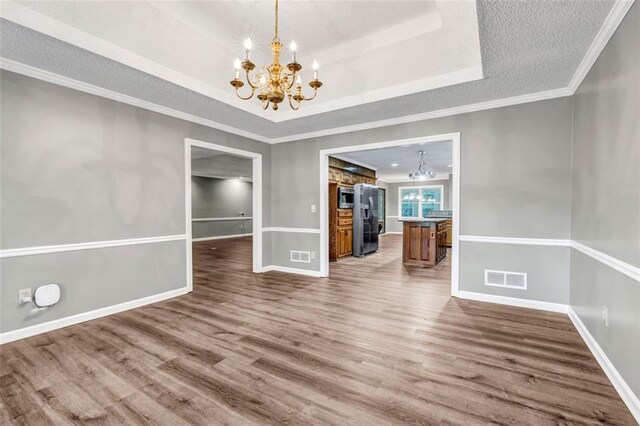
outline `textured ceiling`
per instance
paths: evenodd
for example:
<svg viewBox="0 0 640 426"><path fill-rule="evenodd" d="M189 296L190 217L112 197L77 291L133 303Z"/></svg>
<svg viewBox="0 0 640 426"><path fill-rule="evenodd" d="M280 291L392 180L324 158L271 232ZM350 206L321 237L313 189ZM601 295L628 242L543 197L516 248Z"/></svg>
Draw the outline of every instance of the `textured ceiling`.
<svg viewBox="0 0 640 426"><path fill-rule="evenodd" d="M0 53L2 57L190 114L270 138L280 137L405 116L486 101L566 87L613 5L613 0L520 0L478 0L477 5L478 21L484 79L319 114L279 123L274 123L195 92L5 20L0 21Z"/></svg>
<svg viewBox="0 0 640 426"><path fill-rule="evenodd" d="M408 182L408 174L417 170L420 158L419 150L425 150L424 159L428 170L436 172L438 179L448 175L452 169L448 167L453 163L452 141L446 141L377 149L341 154L340 158L353 161L376 168L378 178L387 182Z"/></svg>
<svg viewBox="0 0 640 426"><path fill-rule="evenodd" d="M229 85L233 72L232 59L245 56L241 41L249 35L254 42L252 58L257 65L270 63L271 55L268 45L273 35L273 4L269 1L168 1L148 0L124 1L99 0L89 1L40 1L4 0L1 15L6 19L120 63L276 122L294 119L327 111L482 78L482 72L475 1L438 2L431 0L394 2L392 7L390 1L329 1L325 0L287 1L281 3L280 37L285 45L282 58L284 64L290 60L289 41L295 39L299 47L297 57L303 67L300 75L306 83L312 78L311 64L316 57L322 65L319 76L326 82L316 99L297 112L287 107L277 111L261 109L259 101L240 102ZM250 93L248 86L239 92L244 96Z"/></svg>

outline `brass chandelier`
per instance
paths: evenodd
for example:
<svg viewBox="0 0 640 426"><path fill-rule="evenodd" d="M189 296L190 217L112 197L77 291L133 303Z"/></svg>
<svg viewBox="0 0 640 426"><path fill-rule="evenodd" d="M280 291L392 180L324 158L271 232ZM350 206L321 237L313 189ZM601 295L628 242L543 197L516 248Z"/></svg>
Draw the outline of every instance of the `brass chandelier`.
<svg viewBox="0 0 640 426"><path fill-rule="evenodd" d="M270 44L273 55L273 61L271 65L261 67L258 73L251 77L250 72L254 70L255 66L250 57L252 46L250 38L244 41L246 55L245 60L241 62L239 58L234 59L235 77L230 83L235 89L236 95L243 100L251 99L257 91L257 98L262 102L262 108L266 110L271 105L273 110L279 110L279 105L287 97L290 107L294 110L298 110L302 101L310 101L316 97L318 88L322 87L322 82L318 80L318 64L316 60L313 61L314 78L308 84L313 90L313 96L309 97L302 94L302 81L299 73L303 67L296 60L297 45L293 40L290 46L291 56L291 63L287 64L286 68L280 64L280 54L283 46L278 36L278 0L275 0L275 34ZM245 84L240 78L240 69L245 71L246 81L252 92L248 96L243 96L238 92Z"/></svg>

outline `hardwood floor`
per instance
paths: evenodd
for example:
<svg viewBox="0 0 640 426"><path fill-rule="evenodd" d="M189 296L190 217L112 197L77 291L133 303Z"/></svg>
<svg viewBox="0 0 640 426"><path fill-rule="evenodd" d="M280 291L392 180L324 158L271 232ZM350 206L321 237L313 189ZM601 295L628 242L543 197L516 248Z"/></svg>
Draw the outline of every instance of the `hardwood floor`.
<svg viewBox="0 0 640 426"><path fill-rule="evenodd" d="M320 279L273 272L257 275L251 274L251 239L245 238L194 243L195 282L193 294L0 346L1 374L0 423L5 424L280 424L507 424L511 425L584 424L636 424L566 316L549 313L450 298L449 259L432 269L401 266L401 236L382 236L380 252L364 259L350 258L331 265L331 278Z"/></svg>

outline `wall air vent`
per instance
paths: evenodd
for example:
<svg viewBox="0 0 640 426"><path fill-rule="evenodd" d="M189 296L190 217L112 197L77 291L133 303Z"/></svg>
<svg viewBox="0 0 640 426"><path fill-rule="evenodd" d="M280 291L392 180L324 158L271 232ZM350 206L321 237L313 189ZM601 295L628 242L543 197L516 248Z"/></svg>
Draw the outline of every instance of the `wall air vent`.
<svg viewBox="0 0 640 426"><path fill-rule="evenodd" d="M290 253L290 261L293 262L310 263L311 257L311 255L309 251L303 251L291 250Z"/></svg>
<svg viewBox="0 0 640 426"><path fill-rule="evenodd" d="M517 289L523 290L527 290L527 274L525 273L491 270L485 270L485 285L488 286Z"/></svg>

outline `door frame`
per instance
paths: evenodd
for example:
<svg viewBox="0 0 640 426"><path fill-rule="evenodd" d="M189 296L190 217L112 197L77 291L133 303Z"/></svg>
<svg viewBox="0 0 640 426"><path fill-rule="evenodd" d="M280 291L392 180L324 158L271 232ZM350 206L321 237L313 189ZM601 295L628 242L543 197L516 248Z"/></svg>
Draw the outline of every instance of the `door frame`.
<svg viewBox="0 0 640 426"><path fill-rule="evenodd" d="M320 276L325 277L329 276L328 233L329 226L328 207L328 185L329 175L328 171L329 165L328 157L333 154L340 154L375 149L448 141L452 142L453 157L452 180L452 210L453 230L451 284L451 296L457 296L459 291L459 246L460 224L460 170L461 132L425 136L407 139L394 140L365 144L354 145L336 148L323 149L319 151L320 200L319 204L320 222Z"/></svg>
<svg viewBox="0 0 640 426"><path fill-rule="evenodd" d="M213 150L251 159L252 161L252 222L252 248L253 260L252 271L255 273L262 273L262 159L262 155L257 153L189 138L185 138L185 144L184 148L185 158L185 208L186 250L186 268L187 286L189 292L193 290L192 238L192 205L191 182L191 147L198 147Z"/></svg>

